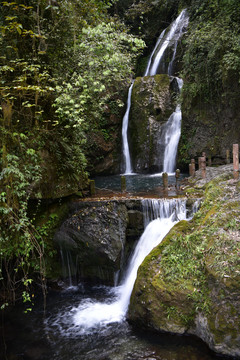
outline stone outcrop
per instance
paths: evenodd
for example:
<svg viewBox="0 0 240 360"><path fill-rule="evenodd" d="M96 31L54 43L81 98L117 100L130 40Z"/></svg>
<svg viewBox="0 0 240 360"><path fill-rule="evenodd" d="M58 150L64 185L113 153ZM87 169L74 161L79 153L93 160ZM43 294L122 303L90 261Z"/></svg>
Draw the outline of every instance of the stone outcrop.
<svg viewBox="0 0 240 360"><path fill-rule="evenodd" d="M74 266L69 266L70 275L76 275L82 279L93 281L99 281L104 283L113 284L114 280L114 275L124 264L124 259L128 257L134 242L141 234L143 230L143 221L141 201L139 200L132 201L128 200L124 201L111 200L109 201L81 201L72 203L69 217L63 222L61 226L55 234L54 239L64 258L70 260L76 265ZM64 256L67 251L70 255ZM64 274L67 275L67 270Z"/></svg>
<svg viewBox="0 0 240 360"><path fill-rule="evenodd" d="M136 79L133 86L131 108L129 122L129 144L132 164L134 171L142 173L143 172L159 172L162 170L164 149L164 133L165 129L164 125L175 109L175 104L174 97L176 94L177 88L175 79L172 80L168 75L162 74L161 75L149 76Z"/></svg>
<svg viewBox="0 0 240 360"><path fill-rule="evenodd" d="M190 222L182 221L177 224L166 237L147 257L139 269L138 277L132 294L128 317L130 321L146 328L180 334L194 334L206 342L210 348L219 353L239 357L240 351L240 266L239 258L240 252L240 212L239 208L240 192L240 182L233 179L231 173L227 172L207 183L207 180L197 182L197 192L205 191L201 208ZM188 187L187 191L192 194L196 191L194 187Z"/></svg>

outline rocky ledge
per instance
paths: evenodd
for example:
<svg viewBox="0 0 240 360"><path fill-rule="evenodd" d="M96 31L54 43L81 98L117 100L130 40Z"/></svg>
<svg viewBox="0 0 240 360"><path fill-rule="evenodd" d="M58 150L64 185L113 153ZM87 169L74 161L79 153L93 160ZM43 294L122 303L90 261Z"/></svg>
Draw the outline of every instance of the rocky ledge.
<svg viewBox="0 0 240 360"><path fill-rule="evenodd" d="M148 255L139 269L137 278L131 298L128 317L131 322L149 329L180 334L193 334L204 340L217 353L236 357L240 357L240 201L240 180L233 180L232 165L223 167L207 169L207 178L201 181L199 172L194 179L189 178L189 185L184 188L189 196L201 193L203 194L201 208L190 222L180 221L169 233L162 242Z"/></svg>

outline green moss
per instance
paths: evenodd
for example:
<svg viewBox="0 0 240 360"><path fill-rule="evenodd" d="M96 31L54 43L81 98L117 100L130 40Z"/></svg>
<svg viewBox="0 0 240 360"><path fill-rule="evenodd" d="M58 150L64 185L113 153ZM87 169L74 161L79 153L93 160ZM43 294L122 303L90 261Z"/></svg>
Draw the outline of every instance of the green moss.
<svg viewBox="0 0 240 360"><path fill-rule="evenodd" d="M154 157L154 153L156 150L156 145L155 132L158 131L161 124L167 121L170 115L174 110L174 105L171 101L170 80L168 75L161 74L159 75L141 78L136 78L132 91L131 108L129 126L129 136L131 153L133 164L137 162L143 167L147 164L153 165Z"/></svg>
<svg viewBox="0 0 240 360"><path fill-rule="evenodd" d="M225 338L227 337L231 339L232 344L234 344L237 339L238 335L239 335L240 327L238 322L229 322L228 319L228 314L230 314L234 318L236 315L238 319L238 313L235 308L233 310L233 306L229 303L228 302L225 304L225 308L224 312L216 308L214 313L212 317L211 314L208 318L208 324L211 331L214 337L214 340L216 344L221 344L225 342Z"/></svg>
<svg viewBox="0 0 240 360"><path fill-rule="evenodd" d="M140 268L134 291L138 296L133 295L131 308L134 308L137 301L139 312L147 304L150 320L154 327L162 330L179 332L191 326L198 312L204 315L209 323L209 327L215 338L214 343L219 344L225 341L225 337L229 336L233 344L240 326L239 319L239 305L238 300L240 285L240 264L239 260L240 222L240 212L239 203L240 195L237 187L233 187L232 182L229 183L229 175L224 174L207 184L201 208L190 222L182 221L175 225L160 244L147 256Z"/></svg>

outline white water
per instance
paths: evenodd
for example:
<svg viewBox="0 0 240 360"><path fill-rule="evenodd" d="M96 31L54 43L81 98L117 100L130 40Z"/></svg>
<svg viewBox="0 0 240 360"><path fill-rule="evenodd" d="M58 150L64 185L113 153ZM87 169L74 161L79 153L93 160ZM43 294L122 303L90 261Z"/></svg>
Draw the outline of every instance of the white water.
<svg viewBox="0 0 240 360"><path fill-rule="evenodd" d="M150 74L150 68L152 61L153 56L157 50L159 46L160 42L161 43L166 31L166 29L164 29L160 35L154 48L152 52L148 61L148 63L145 71L144 76L149 76Z"/></svg>
<svg viewBox="0 0 240 360"><path fill-rule="evenodd" d="M175 58L177 46L179 40L183 33L184 28L188 26L188 18L187 13L185 8L176 19L170 26L168 31L164 30L160 35L156 45L149 59L146 70L144 76L151 76L156 75L160 64L164 54L167 48L172 47L173 49L173 55L168 67L168 74L171 75L172 73L172 66Z"/></svg>
<svg viewBox="0 0 240 360"><path fill-rule="evenodd" d="M143 200L143 209L145 216L145 224L151 221L146 227L134 251L129 264L122 284L111 290L114 295L114 300L108 298L103 302L98 302L91 299L87 299L76 308L71 309L68 316L72 317L73 328L81 334L86 334L92 331L94 328L115 322L120 322L124 320L128 307L132 290L137 276L137 271L142 262L152 249L159 244L172 227L175 224L181 219L186 219L186 201L182 199L174 199L170 200Z"/></svg>
<svg viewBox="0 0 240 360"><path fill-rule="evenodd" d="M180 105L178 104L175 110L171 115L168 120L166 124L166 129L164 142L165 146L163 166L163 172L172 173L175 171L175 167L177 152L178 145L181 134L181 126L182 114ZM182 79L176 78L178 82L179 91L180 90L181 90L183 83Z"/></svg>
<svg viewBox="0 0 240 360"><path fill-rule="evenodd" d="M123 118L122 131L123 151L124 160L125 168L124 174L132 174L131 158L130 157L129 147L127 134L128 130L129 114L131 106L131 98L133 83L132 83L130 87L128 92L127 107L125 114Z"/></svg>

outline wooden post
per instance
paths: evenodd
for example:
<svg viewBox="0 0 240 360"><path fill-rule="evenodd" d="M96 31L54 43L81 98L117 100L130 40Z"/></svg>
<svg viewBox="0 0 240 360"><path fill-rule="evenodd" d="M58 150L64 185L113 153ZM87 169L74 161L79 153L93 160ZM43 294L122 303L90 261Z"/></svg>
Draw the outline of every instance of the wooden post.
<svg viewBox="0 0 240 360"><path fill-rule="evenodd" d="M226 164L230 164L230 151L228 148L226 151Z"/></svg>
<svg viewBox="0 0 240 360"><path fill-rule="evenodd" d="M204 157L201 157L200 163L201 165L201 175L204 180L206 177L206 157L202 156Z"/></svg>
<svg viewBox="0 0 240 360"><path fill-rule="evenodd" d="M168 173L164 172L162 175L163 185L164 190L166 190L168 187Z"/></svg>
<svg viewBox="0 0 240 360"><path fill-rule="evenodd" d="M195 175L195 159L191 159L191 171L193 178Z"/></svg>
<svg viewBox="0 0 240 360"><path fill-rule="evenodd" d="M205 163L205 168L206 166L206 153L204 152L202 152L202 158L205 160L203 160Z"/></svg>
<svg viewBox="0 0 240 360"><path fill-rule="evenodd" d="M189 175L192 176L192 164L190 162L189 167Z"/></svg>
<svg viewBox="0 0 240 360"><path fill-rule="evenodd" d="M202 157L198 157L198 170L202 169L201 168L201 163L202 159L201 161Z"/></svg>
<svg viewBox="0 0 240 360"><path fill-rule="evenodd" d="M121 192L125 192L126 190L126 177L125 176L121 176Z"/></svg>
<svg viewBox="0 0 240 360"><path fill-rule="evenodd" d="M176 189L179 190L179 184L180 174L180 170L178 169L177 168L175 173L176 183Z"/></svg>
<svg viewBox="0 0 240 360"><path fill-rule="evenodd" d="M212 166L212 159L210 154L208 157L208 166Z"/></svg>
<svg viewBox="0 0 240 360"><path fill-rule="evenodd" d="M90 195L93 196L95 195L95 181L93 180L89 180L89 183Z"/></svg>
<svg viewBox="0 0 240 360"><path fill-rule="evenodd" d="M233 144L233 171L234 179L238 179L239 175L239 145L237 144Z"/></svg>

